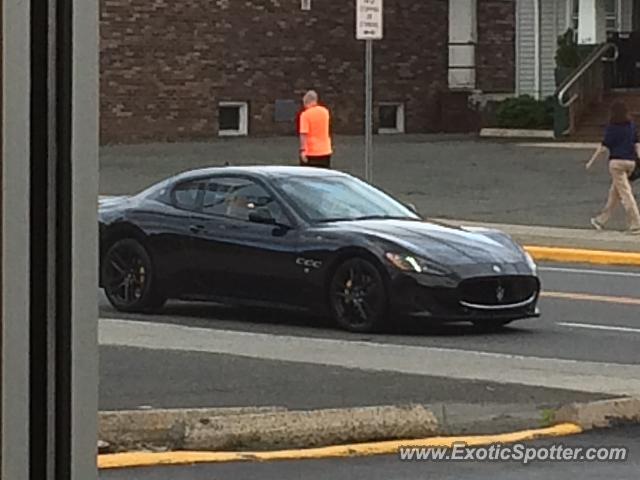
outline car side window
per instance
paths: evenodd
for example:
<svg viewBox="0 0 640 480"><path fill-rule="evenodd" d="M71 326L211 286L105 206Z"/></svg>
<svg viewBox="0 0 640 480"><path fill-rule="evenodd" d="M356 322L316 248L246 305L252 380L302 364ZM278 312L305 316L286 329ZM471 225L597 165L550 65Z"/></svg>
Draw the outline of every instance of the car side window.
<svg viewBox="0 0 640 480"><path fill-rule="evenodd" d="M189 181L176 185L171 193L171 201L174 206L181 209L191 211L197 210L198 206L199 196L201 188L201 181Z"/></svg>
<svg viewBox="0 0 640 480"><path fill-rule="evenodd" d="M260 185L249 179L233 177L216 177L208 180L204 187L202 213L229 217L237 220L248 221L250 213L263 209L267 210L277 223L286 223L286 217L276 199Z"/></svg>

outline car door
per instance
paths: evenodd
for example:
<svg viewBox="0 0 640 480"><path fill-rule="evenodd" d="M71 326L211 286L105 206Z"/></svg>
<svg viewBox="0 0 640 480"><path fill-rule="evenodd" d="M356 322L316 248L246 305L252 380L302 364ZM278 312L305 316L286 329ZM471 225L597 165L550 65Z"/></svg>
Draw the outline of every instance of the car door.
<svg viewBox="0 0 640 480"><path fill-rule="evenodd" d="M196 236L196 253L198 257L197 281L201 292L205 295L215 297L230 297L256 301L296 304L295 292L302 273L296 265L296 254L299 243L298 231L293 227L282 206L265 185L248 177L238 176L213 176L206 181L203 188L203 199L201 211L195 218L200 231Z"/></svg>
<svg viewBox="0 0 640 480"><path fill-rule="evenodd" d="M200 206L202 193L202 182L198 180L188 180L176 184L159 193L157 197L148 202L144 210L137 213L138 218L131 219L148 234L148 242L157 272L163 284L167 285L170 295L179 295L192 292L196 286L192 282L195 264L193 250L192 235L193 215Z"/></svg>

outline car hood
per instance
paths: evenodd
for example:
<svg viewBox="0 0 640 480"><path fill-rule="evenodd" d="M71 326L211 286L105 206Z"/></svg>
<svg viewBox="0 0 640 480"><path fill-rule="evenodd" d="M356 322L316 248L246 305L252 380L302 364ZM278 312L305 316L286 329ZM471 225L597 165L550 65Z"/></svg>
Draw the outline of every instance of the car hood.
<svg viewBox="0 0 640 480"><path fill-rule="evenodd" d="M423 221L397 220L364 220L343 222L332 224L333 228L358 234L362 234L397 246L403 249L438 263L450 265L461 265L483 263L518 263L524 261L524 254L507 235L497 231L475 231Z"/></svg>

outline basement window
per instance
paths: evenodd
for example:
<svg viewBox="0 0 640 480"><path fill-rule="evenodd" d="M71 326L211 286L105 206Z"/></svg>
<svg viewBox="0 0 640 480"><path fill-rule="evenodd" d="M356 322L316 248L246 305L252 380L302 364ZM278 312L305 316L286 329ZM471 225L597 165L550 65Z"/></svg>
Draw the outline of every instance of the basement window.
<svg viewBox="0 0 640 480"><path fill-rule="evenodd" d="M218 112L219 136L246 136L248 133L248 104L245 102L220 102L218 108Z"/></svg>
<svg viewBox="0 0 640 480"><path fill-rule="evenodd" d="M401 103L380 103L378 110L378 133L383 134L391 134L404 133L405 129L405 124L404 105Z"/></svg>

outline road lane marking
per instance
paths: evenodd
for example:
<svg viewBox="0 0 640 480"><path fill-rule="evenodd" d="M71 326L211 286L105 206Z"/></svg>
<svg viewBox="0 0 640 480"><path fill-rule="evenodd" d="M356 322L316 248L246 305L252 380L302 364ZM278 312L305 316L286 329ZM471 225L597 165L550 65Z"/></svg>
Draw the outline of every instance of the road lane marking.
<svg viewBox="0 0 640 480"><path fill-rule="evenodd" d="M629 277L636 278L640 278L640 272L611 271L607 270L589 269L570 268L550 267L538 267L538 270L542 272L572 273L581 274L591 275L612 276Z"/></svg>
<svg viewBox="0 0 640 480"><path fill-rule="evenodd" d="M566 322L558 322L557 325L562 326L573 328L577 328L598 330L613 331L617 332L640 333L640 328L624 327L603 325L589 324L574 323Z"/></svg>
<svg viewBox="0 0 640 480"><path fill-rule="evenodd" d="M218 330L180 325L113 319L102 319L99 326L99 343L105 345L172 351L186 351L223 354L259 359L333 366L368 371L391 372L456 379L488 381L620 395L640 395L640 364L623 364L523 356L489 352L353 340L304 337L224 330Z"/></svg>
<svg viewBox="0 0 640 480"><path fill-rule="evenodd" d="M373 456L397 454L400 448L410 446L416 448L443 447L452 448L454 444L461 443L475 447L498 444L510 444L545 438L563 437L582 433L583 429L578 425L570 423L563 423L551 427L490 435L455 436L447 437L434 437L419 439L393 440L290 450L245 452L191 452L187 451L165 452L134 452L98 455L98 469L113 469L178 465L187 465L199 463L216 463L258 461L297 460Z"/></svg>
<svg viewBox="0 0 640 480"><path fill-rule="evenodd" d="M567 300L586 301L610 303L625 305L640 305L640 298L599 295L580 293L559 292L547 291L543 291L541 294L542 297L556 299Z"/></svg>

